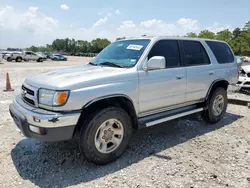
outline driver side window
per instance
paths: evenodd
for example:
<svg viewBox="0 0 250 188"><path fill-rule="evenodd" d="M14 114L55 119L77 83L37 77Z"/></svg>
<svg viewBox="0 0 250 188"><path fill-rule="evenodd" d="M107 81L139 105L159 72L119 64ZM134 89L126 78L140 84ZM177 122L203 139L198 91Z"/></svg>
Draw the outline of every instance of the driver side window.
<svg viewBox="0 0 250 188"><path fill-rule="evenodd" d="M177 67L180 65L180 57L178 41L176 40L163 40L156 42L154 46L152 48L148 56L148 60L149 59L154 56L161 56L165 57L166 63L166 68L170 68Z"/></svg>

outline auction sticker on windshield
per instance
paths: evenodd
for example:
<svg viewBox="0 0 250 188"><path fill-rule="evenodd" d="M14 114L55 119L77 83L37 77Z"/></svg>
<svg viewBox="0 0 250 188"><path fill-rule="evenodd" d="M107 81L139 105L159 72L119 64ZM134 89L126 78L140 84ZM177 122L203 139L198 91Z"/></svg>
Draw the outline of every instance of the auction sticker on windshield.
<svg viewBox="0 0 250 188"><path fill-rule="evenodd" d="M126 48L132 50L137 50L138 51L142 49L144 47L141 45L130 45Z"/></svg>

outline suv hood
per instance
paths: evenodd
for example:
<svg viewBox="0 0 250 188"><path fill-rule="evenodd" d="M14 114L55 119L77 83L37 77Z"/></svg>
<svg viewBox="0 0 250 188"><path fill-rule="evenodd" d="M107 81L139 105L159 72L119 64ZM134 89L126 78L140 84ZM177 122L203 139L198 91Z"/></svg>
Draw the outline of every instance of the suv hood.
<svg viewBox="0 0 250 188"><path fill-rule="evenodd" d="M125 68L119 68L103 66L83 65L84 66L71 67L45 72L29 77L25 81L25 83L32 86L37 88L56 89L77 89L90 86L103 84L113 82L117 82L117 81L126 79L131 74L124 74L130 70Z"/></svg>

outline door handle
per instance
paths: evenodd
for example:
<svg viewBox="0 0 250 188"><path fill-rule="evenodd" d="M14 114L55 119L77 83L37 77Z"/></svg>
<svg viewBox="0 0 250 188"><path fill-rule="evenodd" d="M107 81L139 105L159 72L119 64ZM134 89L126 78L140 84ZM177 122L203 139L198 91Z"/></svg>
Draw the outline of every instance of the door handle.
<svg viewBox="0 0 250 188"><path fill-rule="evenodd" d="M214 71L210 71L209 74L210 75L214 75L216 73Z"/></svg>
<svg viewBox="0 0 250 188"><path fill-rule="evenodd" d="M183 79L184 76L180 75L178 75L177 74L176 79L179 79L177 80Z"/></svg>

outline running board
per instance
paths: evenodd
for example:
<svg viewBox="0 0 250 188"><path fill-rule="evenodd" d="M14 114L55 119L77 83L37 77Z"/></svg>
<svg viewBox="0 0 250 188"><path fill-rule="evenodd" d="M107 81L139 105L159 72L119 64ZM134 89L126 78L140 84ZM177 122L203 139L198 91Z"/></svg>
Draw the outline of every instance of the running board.
<svg viewBox="0 0 250 188"><path fill-rule="evenodd" d="M155 125L165 122L182 117L200 112L204 110L204 108L200 108L195 105L194 106L190 106L173 110L167 111L168 112L164 112L157 114L156 114L149 116L143 117L139 119L140 126L141 128L145 127L149 127Z"/></svg>

